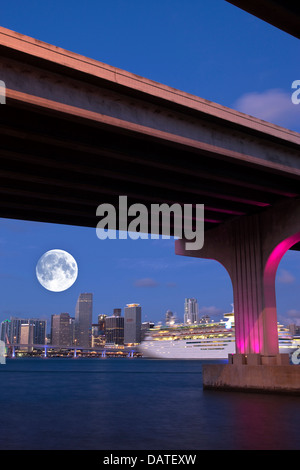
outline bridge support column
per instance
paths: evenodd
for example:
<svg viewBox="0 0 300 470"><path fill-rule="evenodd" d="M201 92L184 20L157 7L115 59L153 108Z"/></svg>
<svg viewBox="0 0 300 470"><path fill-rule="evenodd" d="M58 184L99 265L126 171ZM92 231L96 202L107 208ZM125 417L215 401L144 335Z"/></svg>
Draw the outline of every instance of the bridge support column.
<svg viewBox="0 0 300 470"><path fill-rule="evenodd" d="M200 251L185 250L185 239L176 241L175 254L217 260L226 268L232 281L234 300L236 347L236 355L230 361L234 364L242 366L250 362L251 365L277 365L286 363L287 359L279 356L275 286L276 272L280 261L285 253L296 243L300 241L300 201L295 199L273 206L258 214L238 218L206 233L203 247Z"/></svg>

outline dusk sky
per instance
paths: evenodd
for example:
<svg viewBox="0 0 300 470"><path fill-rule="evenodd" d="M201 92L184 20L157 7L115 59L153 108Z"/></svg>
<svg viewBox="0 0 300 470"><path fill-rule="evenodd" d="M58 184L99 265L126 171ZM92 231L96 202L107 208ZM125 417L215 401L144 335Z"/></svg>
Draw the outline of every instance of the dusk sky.
<svg viewBox="0 0 300 470"><path fill-rule="evenodd" d="M300 106L292 103L292 82L300 79L300 44L298 40L229 4L224 0L151 0L68 1L16 1L2 3L0 25L7 28L147 78L296 131L300 133ZM216 321L226 312L230 311L233 298L231 282L225 269L216 262L175 256L173 240L98 240L95 229L14 220L0 219L0 278L1 284L0 321L12 316L50 319L51 315L67 311L74 317L77 298L81 292L92 292L94 296L94 322L100 313L112 314L114 308L122 308L122 314L127 303L140 303L142 307L142 321L163 321L166 310L171 309L182 321L185 297L197 297L201 314L210 314ZM35 267L42 254L54 247L68 251L78 262L79 275L74 285L66 291L59 293L49 292L40 285L35 274ZM290 251L284 257L279 266L276 280L278 319L287 323L300 323L300 253Z"/></svg>

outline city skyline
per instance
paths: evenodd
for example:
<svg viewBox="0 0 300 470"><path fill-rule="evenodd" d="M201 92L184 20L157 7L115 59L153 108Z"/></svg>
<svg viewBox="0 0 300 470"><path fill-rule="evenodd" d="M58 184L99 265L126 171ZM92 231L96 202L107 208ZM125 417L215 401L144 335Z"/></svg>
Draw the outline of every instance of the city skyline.
<svg viewBox="0 0 300 470"><path fill-rule="evenodd" d="M25 3L18 0L12 4L6 4L1 15L1 25L21 33L198 96L202 98L300 132L300 105L292 103L292 83L300 78L297 60L299 48L298 40L222 0L213 2L177 1L152 2L150 7L142 2L125 3L92 2L92 12L79 3L66 1L62 4L55 1L29 9ZM185 298L198 298L199 315L206 314L217 319L230 310L233 299L231 282L225 269L214 261L175 256L174 240L98 240L95 228L74 227L0 218L0 275L1 289L0 322L10 316L46 318L50 323L51 315L67 311L73 317L76 300L81 292L94 292L94 315L112 313L114 308L135 302L143 306L143 321L163 321L166 311L170 310L183 321ZM300 253L290 251L283 258L278 268L276 280L278 320L287 323L300 323ZM66 250L77 260L79 270L78 278L72 287L61 293L47 292L38 282L35 275L36 263L45 252L55 248ZM112 21L122 41L113 39L111 32Z"/></svg>
<svg viewBox="0 0 300 470"><path fill-rule="evenodd" d="M185 298L198 298L199 316L208 314L216 321L232 309L233 297L231 282L227 271L218 263L214 261L176 256L174 252L174 240L99 240L96 236L96 230L82 227L59 226L34 222L0 219L1 230L0 243L3 251L8 243L10 248L1 254L2 263L0 275L3 290L2 303L0 311L0 322L11 316L44 318L50 322L51 314L67 312L73 317L77 298L81 292L94 292L94 310L93 323L98 314L112 314L114 308L123 308L129 303L140 303L143 307L143 321L159 322L164 320L166 311L171 310L179 321L183 322ZM79 267L78 279L71 288L62 292L50 292L41 286L35 275L35 266L42 253L54 247L68 250L77 260ZM282 260L279 266L276 279L278 316L278 321L287 324L294 323L299 324L300 308L299 303L300 253L289 251ZM22 292L22 296L16 296L11 293L16 291Z"/></svg>

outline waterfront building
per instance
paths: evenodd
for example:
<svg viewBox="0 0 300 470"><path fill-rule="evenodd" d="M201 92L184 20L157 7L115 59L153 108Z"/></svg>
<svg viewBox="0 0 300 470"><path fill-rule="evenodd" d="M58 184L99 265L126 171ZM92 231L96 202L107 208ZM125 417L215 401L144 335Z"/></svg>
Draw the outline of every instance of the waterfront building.
<svg viewBox="0 0 300 470"><path fill-rule="evenodd" d="M2 321L1 323L0 340L5 342L6 344L7 342L7 338L11 337L10 336L11 324L11 320L7 320L9 319Z"/></svg>
<svg viewBox="0 0 300 470"><path fill-rule="evenodd" d="M29 339L31 344L46 344L46 327L47 323L46 320L36 319L27 319L14 317L10 317L10 319L5 321L1 323L1 340L5 341L5 343L14 344L26 344L21 342L21 335L22 325L32 325L27 328L23 328L23 341L27 337L27 333L24 332L28 330L28 341ZM30 329L30 336L29 334Z"/></svg>
<svg viewBox="0 0 300 470"><path fill-rule="evenodd" d="M123 345L124 343L124 317L120 316L113 315L111 316L107 316L105 319L105 344L119 345Z"/></svg>
<svg viewBox="0 0 300 470"><path fill-rule="evenodd" d="M199 322L199 312L197 299L193 298L187 298L185 299L184 312L184 323L187 324L194 324Z"/></svg>
<svg viewBox="0 0 300 470"><path fill-rule="evenodd" d="M76 346L83 347L91 347L92 329L92 319L93 297L93 293L81 293L78 298L75 311L75 342Z"/></svg>
<svg viewBox="0 0 300 470"><path fill-rule="evenodd" d="M73 345L75 344L75 317L70 317L70 344Z"/></svg>
<svg viewBox="0 0 300 470"><path fill-rule="evenodd" d="M99 324L97 322L96 324L92 324L92 341L91 346L93 347L91 348L104 346L105 342L105 337L102 337L104 336L100 334L99 328Z"/></svg>
<svg viewBox="0 0 300 470"><path fill-rule="evenodd" d="M98 315L98 322L99 334L104 335L105 335L106 322L105 324L105 322L107 315L103 314L99 314L101 315Z"/></svg>
<svg viewBox="0 0 300 470"><path fill-rule="evenodd" d="M29 322L27 323L23 323L21 324L20 335L20 339L21 347L20 345L21 350L30 352L33 348L32 349L33 341L33 324Z"/></svg>
<svg viewBox="0 0 300 470"><path fill-rule="evenodd" d="M21 326L22 324L26 324L30 321L27 319L22 319L14 317L10 317L10 319L3 322L2 321L1 335L1 339L6 343L15 344L20 343Z"/></svg>
<svg viewBox="0 0 300 470"><path fill-rule="evenodd" d="M33 324L33 343L36 344L46 344L46 334L47 322L46 320L36 319L30 319L29 321L32 326Z"/></svg>
<svg viewBox="0 0 300 470"><path fill-rule="evenodd" d="M125 307L124 320L124 344L131 344L129 345L139 344L141 341L141 313L142 309L139 304L129 304Z"/></svg>
<svg viewBox="0 0 300 470"><path fill-rule="evenodd" d="M101 347L105 345L105 340L106 340L105 336L106 328L105 324L105 320L108 316L104 314L100 314L99 316L98 314L98 323L92 325L92 347Z"/></svg>
<svg viewBox="0 0 300 470"><path fill-rule="evenodd" d="M51 345L72 346L72 341L73 333L72 335L73 323L69 313L62 313L60 314L55 314L51 316Z"/></svg>

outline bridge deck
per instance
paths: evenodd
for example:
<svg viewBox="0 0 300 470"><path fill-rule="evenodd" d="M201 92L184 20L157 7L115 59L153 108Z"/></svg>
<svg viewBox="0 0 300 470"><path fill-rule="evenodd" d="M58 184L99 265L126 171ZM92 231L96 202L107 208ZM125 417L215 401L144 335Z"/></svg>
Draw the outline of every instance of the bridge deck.
<svg viewBox="0 0 300 470"><path fill-rule="evenodd" d="M5 217L95 227L97 223L96 208L100 203L111 202L117 207L119 195L128 195L128 204L139 202L149 206L153 203L205 204L205 226L207 230L232 218L261 211L286 198L298 198L300 194L300 171L299 134L180 91L5 29L0 27L0 78L5 81L7 95L6 106L1 106L0 147L0 216Z"/></svg>

